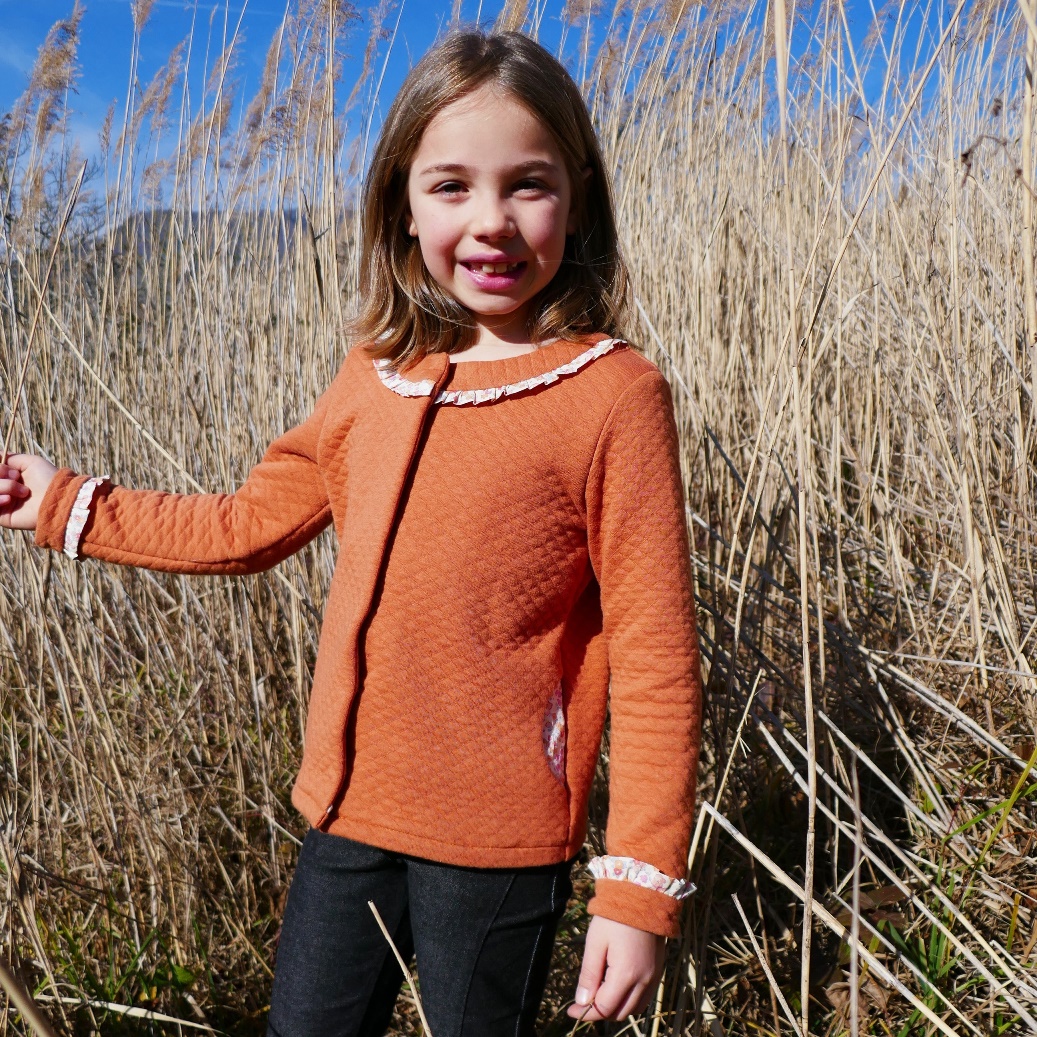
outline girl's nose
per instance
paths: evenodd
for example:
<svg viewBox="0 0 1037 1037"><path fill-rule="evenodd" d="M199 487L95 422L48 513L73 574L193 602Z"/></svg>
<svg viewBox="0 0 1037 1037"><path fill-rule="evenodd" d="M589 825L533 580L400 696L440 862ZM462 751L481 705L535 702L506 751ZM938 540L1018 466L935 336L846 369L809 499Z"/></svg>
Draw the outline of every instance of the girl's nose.
<svg viewBox="0 0 1037 1037"><path fill-rule="evenodd" d="M486 198L481 201L473 217L472 235L476 237L491 238L511 237L515 232L515 222L506 205L498 198Z"/></svg>

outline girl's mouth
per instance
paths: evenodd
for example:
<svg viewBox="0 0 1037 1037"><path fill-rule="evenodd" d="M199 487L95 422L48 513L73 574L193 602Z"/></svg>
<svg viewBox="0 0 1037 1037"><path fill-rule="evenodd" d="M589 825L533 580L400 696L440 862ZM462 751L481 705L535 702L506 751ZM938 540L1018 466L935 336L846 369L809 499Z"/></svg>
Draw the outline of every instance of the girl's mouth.
<svg viewBox="0 0 1037 1037"><path fill-rule="evenodd" d="M526 261L492 263L482 262L464 262L460 264L468 274L470 278L476 286L483 289L496 290L505 289L514 285L522 276L527 265Z"/></svg>

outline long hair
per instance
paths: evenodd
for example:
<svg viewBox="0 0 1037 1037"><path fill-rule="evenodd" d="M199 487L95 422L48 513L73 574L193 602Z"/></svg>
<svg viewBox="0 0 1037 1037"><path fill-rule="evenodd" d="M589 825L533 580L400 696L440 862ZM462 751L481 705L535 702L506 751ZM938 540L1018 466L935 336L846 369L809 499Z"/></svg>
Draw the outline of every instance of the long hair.
<svg viewBox="0 0 1037 1037"><path fill-rule="evenodd" d="M527 331L533 343L600 332L617 337L627 301L628 274L620 253L610 181L585 103L566 69L544 48L520 32L453 31L422 57L407 77L384 122L364 188L359 311L348 327L354 342L362 342L373 358L386 358L398 369L429 353L458 352L475 343L476 326L471 314L437 284L425 268L418 240L407 233L409 169L426 127L442 109L488 83L523 104L551 133L563 157L572 192L577 231L567 237L560 270L532 301Z"/></svg>

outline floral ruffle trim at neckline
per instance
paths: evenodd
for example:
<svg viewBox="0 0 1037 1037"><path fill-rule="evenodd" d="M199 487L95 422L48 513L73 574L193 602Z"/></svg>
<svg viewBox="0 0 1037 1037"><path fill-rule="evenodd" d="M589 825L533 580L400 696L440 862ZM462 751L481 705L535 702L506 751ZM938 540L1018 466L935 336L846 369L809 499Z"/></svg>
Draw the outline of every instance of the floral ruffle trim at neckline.
<svg viewBox="0 0 1037 1037"><path fill-rule="evenodd" d="M587 364L618 346L626 344L624 340L613 338L602 340L573 359L548 371L508 384L479 389L457 390L442 389L432 401L437 404L445 403L459 406L489 402L528 391L536 387L553 383L564 377L575 373ZM372 360L381 382L399 395L407 397L430 396L435 388L435 382L429 379L414 381L390 370L390 361L386 358Z"/></svg>

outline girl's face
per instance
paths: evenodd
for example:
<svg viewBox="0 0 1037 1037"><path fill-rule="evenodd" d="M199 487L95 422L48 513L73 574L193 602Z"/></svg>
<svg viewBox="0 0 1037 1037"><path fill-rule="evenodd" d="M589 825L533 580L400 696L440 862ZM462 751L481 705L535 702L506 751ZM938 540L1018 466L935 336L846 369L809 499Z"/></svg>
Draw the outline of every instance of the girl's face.
<svg viewBox="0 0 1037 1037"><path fill-rule="evenodd" d="M575 232L572 189L562 156L548 129L515 98L486 85L441 110L426 127L408 173L409 233L418 238L425 266L435 282L472 313L478 326L480 342L528 342L526 323L531 299L553 279L561 264L567 235Z"/></svg>

